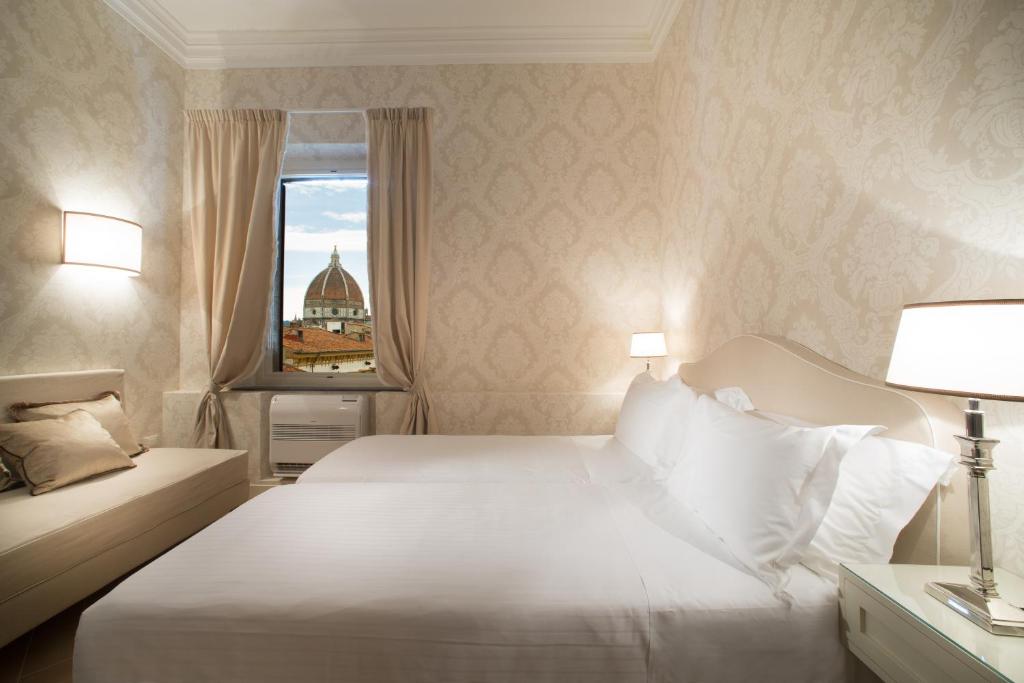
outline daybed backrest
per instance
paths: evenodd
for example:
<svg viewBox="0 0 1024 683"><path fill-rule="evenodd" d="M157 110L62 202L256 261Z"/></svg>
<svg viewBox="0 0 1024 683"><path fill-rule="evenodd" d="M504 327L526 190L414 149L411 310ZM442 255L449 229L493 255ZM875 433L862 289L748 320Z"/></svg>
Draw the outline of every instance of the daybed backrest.
<svg viewBox="0 0 1024 683"><path fill-rule="evenodd" d="M29 403L89 399L107 391L116 391L124 399L124 369L103 369L83 371L0 376L0 421L9 422L8 407L11 403L24 402Z"/></svg>
<svg viewBox="0 0 1024 683"><path fill-rule="evenodd" d="M703 359L680 365L679 374L690 386L706 391L731 386L742 386L758 410L795 417L816 424L877 424L887 426L885 437L915 442L956 453L960 452L953 437L962 423L962 414L949 399L933 395L897 390L841 366L790 340L768 336L744 335L730 340ZM902 533L897 541L893 562L931 564L962 564L967 562L967 534L966 483L963 473L958 471L952 485L934 493Z"/></svg>

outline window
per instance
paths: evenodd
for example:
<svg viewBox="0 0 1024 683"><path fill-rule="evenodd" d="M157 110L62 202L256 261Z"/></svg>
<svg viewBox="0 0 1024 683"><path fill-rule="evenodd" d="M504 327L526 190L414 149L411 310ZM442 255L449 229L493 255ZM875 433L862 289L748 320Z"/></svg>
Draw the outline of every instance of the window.
<svg viewBox="0 0 1024 683"><path fill-rule="evenodd" d="M375 371L372 312L370 308L366 226L366 196L367 180L365 174L288 177L281 180L279 234L278 275L269 367L265 367L257 384L308 386L329 382L333 385L356 388L380 388Z"/></svg>

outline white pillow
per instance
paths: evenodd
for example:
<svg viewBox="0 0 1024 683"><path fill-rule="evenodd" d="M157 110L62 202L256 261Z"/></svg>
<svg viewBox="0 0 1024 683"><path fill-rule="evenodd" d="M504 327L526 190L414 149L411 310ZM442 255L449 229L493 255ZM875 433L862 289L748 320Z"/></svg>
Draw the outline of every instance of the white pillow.
<svg viewBox="0 0 1024 683"><path fill-rule="evenodd" d="M682 466L676 468L668 482L668 490L690 508L719 537L736 558L771 587L779 597L789 600L785 591L789 567L799 562L825 515L836 484L840 463L848 451L866 436L882 429L874 426L844 426L805 428L783 425L738 412L706 396L699 397L689 425Z"/></svg>
<svg viewBox="0 0 1024 683"><path fill-rule="evenodd" d="M876 436L871 436L858 443L842 462L834 495L823 521L800 562L822 576L838 579L838 563L861 563L884 564L890 561L899 534L914 517L936 485L948 485L957 467L958 456L919 444ZM782 424L808 424L796 418L769 413L760 414Z"/></svg>
<svg viewBox="0 0 1024 683"><path fill-rule="evenodd" d="M715 390L714 394L714 398L718 401L738 411L742 412L753 411L755 408L751 400L744 390L741 387L735 386L733 387L726 387Z"/></svg>
<svg viewBox="0 0 1024 683"><path fill-rule="evenodd" d="M839 562L884 564L890 561L898 535L913 518L935 486L948 484L956 468L956 456L924 445L878 437L864 439L851 451L841 465L839 478L833 498L821 525L802 558L803 564L821 575L836 578Z"/></svg>
<svg viewBox="0 0 1024 683"><path fill-rule="evenodd" d="M664 381L657 381L649 373L642 373L633 380L624 398L617 422L615 433L616 439L651 467L655 477L662 478L670 472L681 453L689 416L697 400L697 394L677 376Z"/></svg>

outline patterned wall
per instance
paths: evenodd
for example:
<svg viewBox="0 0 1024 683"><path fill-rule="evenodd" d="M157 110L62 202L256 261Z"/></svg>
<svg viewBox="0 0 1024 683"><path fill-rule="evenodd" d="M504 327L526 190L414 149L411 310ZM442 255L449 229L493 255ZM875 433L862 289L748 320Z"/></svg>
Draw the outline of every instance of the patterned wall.
<svg viewBox="0 0 1024 683"><path fill-rule="evenodd" d="M178 386L178 266L181 187L181 115L185 72L99 0L6 0L0 25L0 80L3 84L0 126L0 253L4 255L0 278L0 374L114 367L127 368L128 410L141 436L160 432L162 391ZM61 209L99 212L138 221L144 226L142 277L103 276L60 264Z"/></svg>
<svg viewBox="0 0 1024 683"><path fill-rule="evenodd" d="M98 0L9 0L0 29L0 72L6 91L0 114L0 252L9 255L0 271L0 373L113 366L128 368L132 415L144 435L158 430L161 391L179 386L188 390L206 384L188 240L180 238L181 108L256 106L306 109L425 104L437 109L436 226L428 365L442 429L453 432L609 432L621 391L638 366L625 358L630 331L667 327L674 355L691 359L742 330L783 334L861 372L881 378L903 301L1021 295L1024 270L1024 9L1015 0L850 0L755 3L725 0L687 1L656 65L529 65L206 71L186 74ZM66 207L137 219L146 227L142 278L101 278L59 265L59 211ZM1024 574L1024 411L1010 404L992 404L991 432L1004 439L993 481L995 535L1000 561ZM304 125L312 137L324 123Z"/></svg>
<svg viewBox="0 0 1024 683"><path fill-rule="evenodd" d="M380 106L428 105L436 109L435 168L436 191L431 306L427 356L428 381L436 395L440 429L452 432L608 432L613 429L620 393L640 366L627 358L630 332L657 328L661 315L658 205L655 200L656 132L653 125L653 70L650 65L460 66L201 71L187 74L188 107L269 107L304 110ZM182 387L191 388L205 385L195 306L194 282L183 281ZM186 236L185 263L191 263Z"/></svg>
<svg viewBox="0 0 1024 683"><path fill-rule="evenodd" d="M666 211L664 316L676 356L696 357L743 330L786 335L858 371L882 378L903 302L965 298L1024 297L1024 6L1014 1L848 0L763 3L734 0L687 1L656 65L656 117L659 134L659 202ZM1024 574L1024 412L1013 404L991 404L990 432L1003 440L992 481L995 536L1000 562Z"/></svg>

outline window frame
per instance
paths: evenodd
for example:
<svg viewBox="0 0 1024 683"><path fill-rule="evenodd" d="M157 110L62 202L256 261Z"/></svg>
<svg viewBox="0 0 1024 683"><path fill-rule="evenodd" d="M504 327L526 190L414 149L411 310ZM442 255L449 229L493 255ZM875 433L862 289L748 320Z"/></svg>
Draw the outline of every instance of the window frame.
<svg viewBox="0 0 1024 683"><path fill-rule="evenodd" d="M258 369L249 380L237 388L256 389L294 389L301 390L402 391L401 387L384 384L377 374L361 373L287 373L280 370L283 352L281 342L283 318L283 296L285 219L286 211L285 190L288 183L310 180L352 178L367 178L366 170L352 170L282 175L278 181L278 208L275 229L275 269L270 309L271 318L264 344L263 358ZM374 351L376 357L376 345Z"/></svg>

